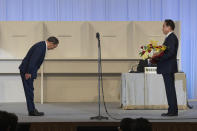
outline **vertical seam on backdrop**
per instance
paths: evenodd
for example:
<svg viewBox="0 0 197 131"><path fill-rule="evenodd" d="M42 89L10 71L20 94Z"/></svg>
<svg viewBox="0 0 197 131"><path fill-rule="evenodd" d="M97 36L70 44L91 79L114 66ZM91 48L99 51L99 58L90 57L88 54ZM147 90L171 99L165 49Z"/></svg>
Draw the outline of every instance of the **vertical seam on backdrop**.
<svg viewBox="0 0 197 131"><path fill-rule="evenodd" d="M139 12L140 7L139 6L140 6L140 2L139 1L141 0L138 0L138 8L137 11ZM139 14L141 13L138 13L137 17L137 21L141 21L139 19Z"/></svg>
<svg viewBox="0 0 197 131"><path fill-rule="evenodd" d="M163 1L161 0L161 22L163 19L163 7L162 4L163 6Z"/></svg>
<svg viewBox="0 0 197 131"><path fill-rule="evenodd" d="M71 9L72 13L71 11L72 15L71 14L72 19L71 17L72 21L73 21L73 6L74 8L73 4L73 0L72 0L71 5L72 3L72 8Z"/></svg>
<svg viewBox="0 0 197 131"><path fill-rule="evenodd" d="M126 9L127 16L126 21L129 21L129 4L128 0L126 1L127 5L127 11Z"/></svg>
<svg viewBox="0 0 197 131"><path fill-rule="evenodd" d="M105 0L105 22L107 19L107 12L106 14L107 10L106 8L107 8L106 4L108 3L106 1L108 0Z"/></svg>
<svg viewBox="0 0 197 131"><path fill-rule="evenodd" d="M153 18L152 11L153 13L152 8L152 0L150 0L150 19L152 22Z"/></svg>
<svg viewBox="0 0 197 131"><path fill-rule="evenodd" d="M20 11L21 16L20 20L23 21L23 0L20 0L21 4L20 2L21 10L20 8L21 13Z"/></svg>
<svg viewBox="0 0 197 131"><path fill-rule="evenodd" d="M7 21L7 4L6 0L4 0L5 5L4 3L5 6L5 11L4 9L5 13L5 21Z"/></svg>
<svg viewBox="0 0 197 131"><path fill-rule="evenodd" d="M59 16L60 10L59 12L60 4L60 0L57 0L57 5L56 6L57 10L56 13L57 17L57 21L60 21L60 14Z"/></svg>
<svg viewBox="0 0 197 131"><path fill-rule="evenodd" d="M193 66L192 57L188 58L190 59L190 66L191 64L190 72L191 76L190 74L190 87L192 91L193 89L194 90L192 82L193 80L193 71L192 73ZM190 6L189 10L190 14L189 12L190 17L189 15L190 21L189 27L190 26L189 28L191 29L191 19L192 21L191 15L192 11L191 13L191 3L189 3L189 8ZM193 45L191 44L190 45L190 56L192 56L192 49ZM191 42L192 44L191 34L192 36L191 31L189 35L190 37L190 44ZM196 96L195 95L195 92L193 91L192 92L192 97ZM189 0L188 2L190 2Z"/></svg>

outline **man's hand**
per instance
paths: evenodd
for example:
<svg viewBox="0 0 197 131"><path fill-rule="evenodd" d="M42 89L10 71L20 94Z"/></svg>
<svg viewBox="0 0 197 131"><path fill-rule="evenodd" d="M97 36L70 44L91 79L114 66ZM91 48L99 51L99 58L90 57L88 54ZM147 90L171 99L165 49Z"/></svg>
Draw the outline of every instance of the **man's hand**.
<svg viewBox="0 0 197 131"><path fill-rule="evenodd" d="M162 52L155 53L152 57L152 59L159 58L164 55L164 51L160 51Z"/></svg>
<svg viewBox="0 0 197 131"><path fill-rule="evenodd" d="M156 52L158 53L154 53L152 57L153 58L158 57L156 56L160 55L161 52Z"/></svg>
<svg viewBox="0 0 197 131"><path fill-rule="evenodd" d="M155 64L156 64L156 62L152 57L150 60L150 63Z"/></svg>
<svg viewBox="0 0 197 131"><path fill-rule="evenodd" d="M25 76L26 81L27 80L31 78L31 74L26 73Z"/></svg>

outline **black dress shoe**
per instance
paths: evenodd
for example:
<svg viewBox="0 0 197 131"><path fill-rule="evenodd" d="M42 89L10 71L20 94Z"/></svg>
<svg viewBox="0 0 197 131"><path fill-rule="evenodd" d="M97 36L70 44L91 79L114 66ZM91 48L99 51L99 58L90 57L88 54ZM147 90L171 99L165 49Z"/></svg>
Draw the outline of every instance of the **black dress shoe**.
<svg viewBox="0 0 197 131"><path fill-rule="evenodd" d="M160 115L164 117L173 116L178 116L178 113L164 113Z"/></svg>
<svg viewBox="0 0 197 131"><path fill-rule="evenodd" d="M29 116L44 116L44 112L38 112L38 110L36 109L33 111L29 112Z"/></svg>

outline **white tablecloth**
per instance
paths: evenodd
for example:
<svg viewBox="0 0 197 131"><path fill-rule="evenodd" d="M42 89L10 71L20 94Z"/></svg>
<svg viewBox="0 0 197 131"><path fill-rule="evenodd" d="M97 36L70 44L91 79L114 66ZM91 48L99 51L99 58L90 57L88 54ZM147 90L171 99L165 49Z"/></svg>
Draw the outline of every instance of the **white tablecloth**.
<svg viewBox="0 0 197 131"><path fill-rule="evenodd" d="M162 75L156 74L133 73L132 73L123 73L122 76L121 100L121 104L123 108L124 109L167 109L168 107L165 89L164 83ZM185 74L183 73L176 73L175 78L175 82L177 98L179 109L186 109L187 107L187 100L186 81Z"/></svg>

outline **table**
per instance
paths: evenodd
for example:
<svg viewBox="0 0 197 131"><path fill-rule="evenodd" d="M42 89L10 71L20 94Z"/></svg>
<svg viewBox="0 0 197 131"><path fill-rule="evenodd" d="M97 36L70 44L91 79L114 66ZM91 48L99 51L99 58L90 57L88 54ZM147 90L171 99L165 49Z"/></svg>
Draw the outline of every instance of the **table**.
<svg viewBox="0 0 197 131"><path fill-rule="evenodd" d="M162 75L158 74L154 74L134 73L123 73L121 76L121 81L122 79L121 86L121 105L123 109L167 109L168 107L165 89L164 83ZM181 109L187 109L187 98L186 81L186 77L184 73L176 73L175 76L175 83L177 98L178 104L178 108Z"/></svg>

